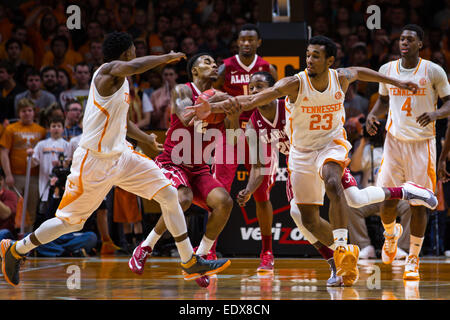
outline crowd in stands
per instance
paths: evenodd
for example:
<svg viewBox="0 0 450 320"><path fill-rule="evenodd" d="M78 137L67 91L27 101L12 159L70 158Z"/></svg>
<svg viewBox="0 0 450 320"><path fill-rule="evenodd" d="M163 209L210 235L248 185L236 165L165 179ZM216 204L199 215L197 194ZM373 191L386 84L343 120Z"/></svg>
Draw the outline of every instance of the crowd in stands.
<svg viewBox="0 0 450 320"><path fill-rule="evenodd" d="M46 176L39 175L38 167L32 167L27 207L33 228L46 217L50 190L47 186L55 183L51 169L59 166L67 168L82 131L81 121L89 92L92 75L103 62L102 43L106 34L112 31L125 31L133 36L137 56L164 54L172 50L184 52L188 58L199 52L208 52L221 64L224 59L238 53L237 34L243 23L258 23L258 0L82 0L76 1L54 0L17 1L15 6L0 4L0 139L2 176L0 180L0 229L7 230L17 237L18 219L13 218L24 192L28 157L42 168L45 161L49 161ZM424 46L420 56L441 65L446 71L450 72L450 0L427 1L423 0L366 0L362 1L340 0L307 1L308 11L305 15L314 35L321 34L332 38L339 47L334 68L350 66L364 66L377 70L385 62L400 58L398 43L400 29L407 23L419 24L425 31ZM164 130L168 128L170 112L169 100L171 89L178 83L188 82L185 60L177 64L151 70L143 74L129 77L131 96L129 117L143 130ZM347 131L356 151L361 142L362 130L361 124L377 99L378 86L355 82L346 93ZM95 219L103 221L84 233L94 230L99 239L94 241L91 233L86 235L87 251L99 246L95 242L112 242L109 236L104 204ZM375 3L381 8L381 29L368 30L366 23L366 7ZM68 30L66 9L72 3L81 8L81 30ZM49 252L79 254L79 238L64 239L64 249L48 249ZM134 229L128 225L124 227L128 243L133 242L131 234L135 233L137 242L142 234L142 226L133 220ZM438 147L445 133L446 121L437 123ZM363 167L355 165L352 170L363 173ZM65 160L58 163L61 152ZM43 142L49 145L46 153ZM445 206L442 215L447 215Z"/></svg>

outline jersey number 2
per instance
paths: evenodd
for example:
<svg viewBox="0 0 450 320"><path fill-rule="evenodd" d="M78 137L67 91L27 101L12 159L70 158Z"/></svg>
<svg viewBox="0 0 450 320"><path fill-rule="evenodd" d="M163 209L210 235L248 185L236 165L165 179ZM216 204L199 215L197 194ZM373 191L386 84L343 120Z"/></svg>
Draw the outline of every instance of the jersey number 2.
<svg viewBox="0 0 450 320"><path fill-rule="evenodd" d="M411 109L412 111L411 106L411 97L408 97L405 102L402 106L401 109L403 111L407 111L406 116L412 116Z"/></svg>
<svg viewBox="0 0 450 320"><path fill-rule="evenodd" d="M321 130L319 129L326 130L330 130L332 127L333 114L329 113L328 114L324 114L323 116L319 114L315 114L311 115L311 120L309 129L312 130ZM322 121L323 120L325 121L325 125L321 125Z"/></svg>

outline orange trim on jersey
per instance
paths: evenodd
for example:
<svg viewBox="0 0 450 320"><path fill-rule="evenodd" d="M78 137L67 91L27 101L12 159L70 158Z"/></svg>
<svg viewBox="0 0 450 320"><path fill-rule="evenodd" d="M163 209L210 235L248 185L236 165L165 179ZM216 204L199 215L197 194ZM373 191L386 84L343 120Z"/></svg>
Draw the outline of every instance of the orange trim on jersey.
<svg viewBox="0 0 450 320"><path fill-rule="evenodd" d="M415 75L417 72L422 61L422 57L421 59L420 57L419 62L413 74Z"/></svg>
<svg viewBox="0 0 450 320"><path fill-rule="evenodd" d="M285 109L288 113L292 113L291 112L287 107L285 103ZM287 96L286 99L288 99Z"/></svg>
<svg viewBox="0 0 450 320"><path fill-rule="evenodd" d="M290 126L290 132L291 130L290 135L290 143L293 144L293 130L292 117L289 118Z"/></svg>
<svg viewBox="0 0 450 320"><path fill-rule="evenodd" d="M107 110L97 103L95 99L94 100L94 104L101 112L105 114L106 118L105 126L104 126L101 137L98 144L98 152L101 152L101 144L104 137L106 133L107 126L108 126L110 116Z"/></svg>
<svg viewBox="0 0 450 320"><path fill-rule="evenodd" d="M349 150L345 143L337 139L334 139L333 142L339 145L344 147L347 153L346 154L346 159L348 156Z"/></svg>
<svg viewBox="0 0 450 320"><path fill-rule="evenodd" d="M381 171L382 166L384 161L384 155L381 160L380 166L378 170L378 171L377 175L378 173L378 177Z"/></svg>
<svg viewBox="0 0 450 320"><path fill-rule="evenodd" d="M341 91L343 91L340 83L339 80L337 73L337 70L334 70L334 74L337 82Z"/></svg>
<svg viewBox="0 0 450 320"><path fill-rule="evenodd" d="M167 187L172 185L172 183L170 183L162 187L154 193L154 194L151 199L147 199L149 200L152 200L156 195L156 194L162 190L163 189Z"/></svg>
<svg viewBox="0 0 450 320"><path fill-rule="evenodd" d="M397 60L397 62L396 69L398 74L400 74L399 66L400 60L401 59Z"/></svg>
<svg viewBox="0 0 450 320"><path fill-rule="evenodd" d="M133 153L134 153L145 158L149 160L153 160L151 158L146 155L141 153L134 150L133 149Z"/></svg>
<svg viewBox="0 0 450 320"><path fill-rule="evenodd" d="M299 74L300 88L299 93L302 94L303 86L303 85L302 82L303 84L302 78ZM305 73L306 75L306 70Z"/></svg>
<svg viewBox="0 0 450 320"><path fill-rule="evenodd" d="M309 77L305 68L305 72L307 83L308 81L309 86L311 89L312 91L313 89L313 88L310 82Z"/></svg>
<svg viewBox="0 0 450 320"><path fill-rule="evenodd" d="M393 123L392 118L391 112L389 109L390 121L390 122L387 128L387 132L389 133L389 131Z"/></svg>
<svg viewBox="0 0 450 320"><path fill-rule="evenodd" d="M430 148L430 143L428 139L427 143L428 147L428 158L427 173L432 182L433 190L434 193L436 190L436 173L432 165L431 153Z"/></svg>
<svg viewBox="0 0 450 320"><path fill-rule="evenodd" d="M86 153L82 161L80 168L80 173L78 179L78 185L75 185L77 189L78 190L73 190L67 191L70 189L66 189L60 203L58 207L58 210L60 210L72 203L74 201L78 199L83 193L83 187L82 176L85 163L86 160L88 155L89 150L86 150ZM72 182L68 179L69 185L69 187Z"/></svg>

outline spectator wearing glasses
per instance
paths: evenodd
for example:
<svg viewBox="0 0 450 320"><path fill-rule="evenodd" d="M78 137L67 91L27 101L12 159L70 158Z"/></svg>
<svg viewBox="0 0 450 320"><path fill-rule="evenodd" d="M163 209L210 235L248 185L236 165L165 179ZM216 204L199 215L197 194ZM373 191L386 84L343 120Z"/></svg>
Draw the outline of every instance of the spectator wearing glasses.
<svg viewBox="0 0 450 320"><path fill-rule="evenodd" d="M80 102L76 100L70 100L66 103L65 110L65 121L64 128L63 137L66 141L70 141L75 136L81 135L82 129L80 126L80 120L81 122L83 108Z"/></svg>

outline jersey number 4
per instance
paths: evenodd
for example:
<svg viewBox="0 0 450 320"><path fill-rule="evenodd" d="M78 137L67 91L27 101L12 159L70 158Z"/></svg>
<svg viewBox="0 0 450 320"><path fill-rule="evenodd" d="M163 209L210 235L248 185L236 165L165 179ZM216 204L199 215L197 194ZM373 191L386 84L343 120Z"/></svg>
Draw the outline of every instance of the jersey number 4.
<svg viewBox="0 0 450 320"><path fill-rule="evenodd" d="M333 114L329 113L327 114L322 115L318 114L315 114L311 115L311 120L309 129L312 130L329 130L332 128L333 118Z"/></svg>
<svg viewBox="0 0 450 320"><path fill-rule="evenodd" d="M412 111L411 106L411 97L408 97L403 105L402 104L401 111L407 111L406 116L412 116L411 109Z"/></svg>

